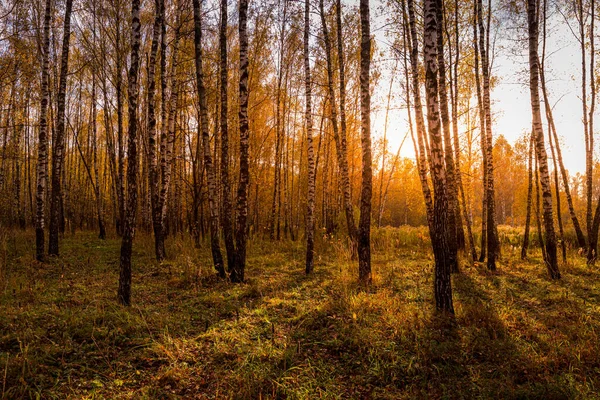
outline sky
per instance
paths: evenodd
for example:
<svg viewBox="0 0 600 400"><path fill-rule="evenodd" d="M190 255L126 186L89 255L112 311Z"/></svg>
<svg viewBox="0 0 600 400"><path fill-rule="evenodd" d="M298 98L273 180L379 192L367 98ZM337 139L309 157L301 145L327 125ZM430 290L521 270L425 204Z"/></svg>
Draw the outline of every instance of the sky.
<svg viewBox="0 0 600 400"><path fill-rule="evenodd" d="M560 140L565 166L571 174L585 171L585 147L583 133L581 95L581 57L578 42L571 32L562 15L556 13L548 18L548 33L546 65L546 77L549 96L554 112L554 118ZM512 145L523 133L531 130L531 111L528 81L528 59L524 49L518 50L511 38L512 34L504 27L497 25L492 27L492 34L496 33L495 55L493 62L493 74L500 79L491 92L492 110L494 120L493 129L494 138L502 134ZM396 105L390 112L388 123L388 136L390 151L395 153L408 129L406 111L398 109L403 75L399 75L394 84L393 91L397 93ZM374 90L374 102L379 98L379 107L374 107L373 123L374 137L382 137L385 115L385 100L389 87L389 77L383 77ZM378 48L387 50L388 46L384 31L384 11L376 10L372 28ZM401 152L401 156L414 158L413 146L410 140L405 141Z"/></svg>

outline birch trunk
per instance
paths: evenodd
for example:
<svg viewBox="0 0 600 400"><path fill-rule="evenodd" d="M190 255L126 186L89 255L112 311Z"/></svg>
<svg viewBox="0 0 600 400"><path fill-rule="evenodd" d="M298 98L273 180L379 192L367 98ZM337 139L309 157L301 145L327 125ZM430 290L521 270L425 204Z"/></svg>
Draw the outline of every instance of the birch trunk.
<svg viewBox="0 0 600 400"><path fill-rule="evenodd" d="M307 243L305 272L308 276L314 269L314 233L315 229L314 216L315 192L316 171L313 144L312 95L311 78L309 52L310 36L310 0L305 0L304 19L303 53L304 59L305 91L305 117L307 141L308 177L307 202L306 229L306 237Z"/></svg>
<svg viewBox="0 0 600 400"><path fill-rule="evenodd" d="M483 20L482 0L478 0L479 4L478 8L479 40L481 59L481 66L483 81L483 105L485 117L485 147L483 150L486 155L485 159L486 179L485 183L487 208L486 212L487 248L487 268L492 271L496 270L496 260L498 252L498 239L496 235L497 230L496 225L495 198L494 182L493 149L492 121L491 117L489 63L488 53L489 51L489 17L491 9L488 10L488 33L484 27Z"/></svg>
<svg viewBox="0 0 600 400"><path fill-rule="evenodd" d="M153 224L153 229L155 237L161 235L159 199L160 180L157 159L157 124L155 107L156 103L155 95L156 89L156 81L155 77L156 69L156 61L159 45L161 38L161 31L164 0L155 0L155 17L153 26L151 47L148 64L147 102L148 112L148 137L149 179L151 212ZM156 239L155 241L155 254L157 255L161 252L156 246Z"/></svg>
<svg viewBox="0 0 600 400"><path fill-rule="evenodd" d="M244 282L245 276L246 251L247 237L247 220L248 206L247 202L249 179L249 162L248 158L249 142L248 103L248 47L247 26L248 0L240 0L239 5L239 41L240 51L239 58L240 62L239 93L239 120L240 142L240 170L237 194L236 227L235 248L235 263L230 272L230 278L232 282Z"/></svg>
<svg viewBox="0 0 600 400"><path fill-rule="evenodd" d="M361 128L362 163L362 174L360 215L358 233L359 281L365 285L370 285L372 280L371 271L371 246L370 241L372 189L372 168L370 111L371 107L370 86L370 70L371 48L370 19L369 0L360 0L361 37L360 58ZM345 128L345 117L342 113L342 127ZM341 37L338 35L338 46L341 47ZM344 138L346 132L342 132L342 141ZM344 75L340 69L340 76ZM338 9L341 4L338 0ZM342 95L339 100L342 104ZM344 92L343 86L340 93ZM340 66L344 62L340 60Z"/></svg>
<svg viewBox="0 0 600 400"><path fill-rule="evenodd" d="M228 84L227 59L227 38L226 34L228 17L227 0L220 0L221 16L219 36L219 45L220 51L219 55L220 91L220 127L221 149L220 170L222 210L221 221L227 258L227 268L230 273L235 263L235 249L233 219L233 211L229 173L229 152L228 117L228 97L227 88Z"/></svg>
<svg viewBox="0 0 600 400"><path fill-rule="evenodd" d="M521 252L521 259L524 260L527 258L527 252L529 244L530 228L531 213L532 203L532 192L533 188L532 175L533 174L532 167L533 145L533 134L532 134L529 141L528 162L528 184L527 205L526 218L524 235L522 247Z"/></svg>
<svg viewBox="0 0 600 400"><path fill-rule="evenodd" d="M41 86L40 123L38 145L37 175L36 182L36 215L35 219L36 241L36 259L41 262L45 260L45 250L44 245L45 237L44 233L45 223L45 206L47 182L48 146L48 116L49 94L49 62L50 42L51 8L52 0L47 0L45 9L42 45L42 66Z"/></svg>
<svg viewBox="0 0 600 400"><path fill-rule="evenodd" d="M330 118L332 126L337 153L338 164L340 171L341 187L348 231L349 236L352 248L356 248L357 238L357 230L354 218L351 198L346 145L346 138L341 135L338 127L337 108L333 86L333 72L331 52L331 45L328 28L326 22L323 0L319 0L319 4L326 58L328 83L327 87L330 105Z"/></svg>
<svg viewBox="0 0 600 400"><path fill-rule="evenodd" d="M545 149L540 108L539 87L539 74L538 41L539 34L538 23L538 13L539 5L537 0L528 0L527 12L528 16L529 50L530 82L530 86L531 102L536 153L539 165L540 182L543 195L543 217L546 236L546 249L547 259L546 264L550 275L552 279L559 279L560 277L557 260L557 255L556 240L554 228L551 187L548 166L546 151Z"/></svg>
<svg viewBox="0 0 600 400"><path fill-rule="evenodd" d="M454 314L452 299L451 280L450 276L451 268L450 262L457 254L452 254L448 244L447 226L448 216L448 202L446 180L446 169L444 163L444 152L440 122L440 110L438 85L437 41L438 23L436 16L441 3L435 0L424 0L424 54L425 76L425 90L427 105L428 128L431 150L431 168L434 191L434 203L432 243L435 261L434 291L437 310Z"/></svg>
<svg viewBox="0 0 600 400"><path fill-rule="evenodd" d="M138 162L137 151L137 117L138 83L140 37L140 0L132 0L131 41L131 54L130 67L128 75L128 104L129 114L127 188L128 192L126 216L123 233L120 258L120 272L118 292L118 300L122 305L129 306L131 302L131 263L132 247L135 230L135 226L137 207L137 166Z"/></svg>
<svg viewBox="0 0 600 400"><path fill-rule="evenodd" d="M64 161L65 143L65 122L66 92L68 69L71 22L72 0L67 0L66 3L63 32L63 38L60 65L60 70L57 111L56 132L53 142L52 171L52 182L50 212L48 254L58 256L59 254L59 241L60 219L61 215L60 210L60 205L62 198L62 180Z"/></svg>
<svg viewBox="0 0 600 400"><path fill-rule="evenodd" d="M157 260L161 261L166 257L165 246L165 237L167 233L166 223L168 200L170 190L172 173L174 161L173 153L173 149L175 138L175 121L177 114L177 103L179 92L178 68L179 66L178 58L179 44L181 37L181 6L178 4L176 28L175 29L175 36L173 44L170 76L171 84L171 92L168 101L164 97L162 102L167 102L167 120L163 120L160 145L161 161L160 159L161 181L158 202L158 210L159 231L155 233L155 247ZM161 56L165 58L165 52Z"/></svg>
<svg viewBox="0 0 600 400"><path fill-rule="evenodd" d="M445 150L446 179L448 204L447 214L448 218L447 233L448 239L450 271L453 273L459 272L458 257L454 258L457 254L457 245L458 229L456 221L457 195L455 173L455 168L451 138L450 133L450 125L448 99L446 84L446 70L444 57L443 28L444 21L442 0L436 0L437 38L438 87L441 119Z"/></svg>
<svg viewBox="0 0 600 400"><path fill-rule="evenodd" d="M408 20L409 30L405 27L407 46L410 52L410 57L413 99L415 112L417 141L413 138L413 142L418 151L415 151L417 158L417 165L419 172L420 181L425 201L428 224L431 233L434 231L433 222L433 200L427 176L427 156L428 152L425 146L425 125L422 106L420 90L418 55L419 51L414 8L414 0L408 0ZM403 15L405 23L407 20L406 15Z"/></svg>
<svg viewBox="0 0 600 400"><path fill-rule="evenodd" d="M204 165L206 170L208 191L208 200L210 220L210 230L211 250L213 261L213 266L221 278L226 277L219 241L219 221L218 206L217 185L211 153L210 140L208 122L208 115L206 95L204 84L202 42L201 9L200 0L193 0L195 59L197 92L200 114L201 133L203 146Z"/></svg>

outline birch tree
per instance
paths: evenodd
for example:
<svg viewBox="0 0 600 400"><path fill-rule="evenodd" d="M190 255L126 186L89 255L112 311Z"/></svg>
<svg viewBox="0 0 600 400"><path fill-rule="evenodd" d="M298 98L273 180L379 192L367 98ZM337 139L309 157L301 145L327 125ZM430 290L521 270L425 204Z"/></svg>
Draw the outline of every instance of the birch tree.
<svg viewBox="0 0 600 400"><path fill-rule="evenodd" d="M129 113L128 140L127 197L127 206L120 255L120 273L117 297L120 304L127 306L131 305L131 259L137 209L137 165L138 161L137 154L137 123L139 55L140 43L140 0L131 0L131 47L130 66L128 74L128 107Z"/></svg>
<svg viewBox="0 0 600 400"><path fill-rule="evenodd" d="M68 69L71 22L72 0L66 0L61 57L60 62L60 71L57 108L56 133L53 142L52 171L52 181L50 214L48 253L55 256L59 255L59 228L61 214L62 188L62 179L64 162L65 142L66 129L65 126L65 109Z"/></svg>
<svg viewBox="0 0 600 400"><path fill-rule="evenodd" d="M315 229L314 214L315 192L316 170L314 155L313 140L312 96L309 44L310 44L310 0L305 0L304 9L304 25L303 46L304 66L305 98L305 113L307 152L308 164L307 181L306 240L307 242L305 271L307 275L313 272L314 266L314 233Z"/></svg>
<svg viewBox="0 0 600 400"><path fill-rule="evenodd" d="M535 143L535 150L538 161L539 170L543 201L543 216L545 232L545 246L547 257L546 263L551 279L560 279L560 273L558 267L556 237L554 227L551 186L541 118L539 88L539 64L538 51L539 29L539 0L528 0L527 5L530 82L530 90L533 126L533 131Z"/></svg>
<svg viewBox="0 0 600 400"><path fill-rule="evenodd" d="M45 9L44 20L43 35L41 53L42 54L41 73L40 115L38 145L37 175L36 182L36 215L35 220L36 242L36 259L41 262L45 260L45 250L44 246L45 238L45 208L47 181L48 147L48 117L49 95L49 63L50 41L50 28L52 17L51 0L47 0Z"/></svg>

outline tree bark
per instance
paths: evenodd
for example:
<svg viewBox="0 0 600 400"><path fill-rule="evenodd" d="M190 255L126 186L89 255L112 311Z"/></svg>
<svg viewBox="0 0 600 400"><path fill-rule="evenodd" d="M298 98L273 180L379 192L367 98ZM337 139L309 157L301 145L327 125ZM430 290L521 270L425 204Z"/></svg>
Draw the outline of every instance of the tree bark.
<svg viewBox="0 0 600 400"><path fill-rule="evenodd" d="M333 70L331 56L331 45L328 28L326 22L323 0L319 0L319 4L326 58L328 83L327 87L330 104L330 117L336 146L338 163L342 185L341 187L348 231L349 236L352 248L356 248L357 238L357 230L354 218L351 198L346 143L346 138L342 136L338 128L337 112L337 108L333 86Z"/></svg>
<svg viewBox="0 0 600 400"><path fill-rule="evenodd" d="M135 226L137 207L137 125L138 78L139 64L140 34L140 0L132 0L131 41L131 54L130 67L128 75L128 105L129 113L128 146L127 188L128 192L126 216L124 227L121 247L120 264L120 272L118 292L118 302L128 307L131 303L131 263L132 247L135 230Z"/></svg>
<svg viewBox="0 0 600 400"><path fill-rule="evenodd" d="M546 263L551 279L559 279L560 277L557 260L557 255L556 240L554 228L551 187L548 166L546 151L545 149L540 108L539 89L539 61L538 54L539 20L538 15L539 5L538 0L528 0L527 12L528 16L529 50L530 82L531 105L532 109L533 125L533 131L535 140L536 154L538 159L540 179L543 196L543 215L546 238L546 251L548 258Z"/></svg>
<svg viewBox="0 0 600 400"><path fill-rule="evenodd" d="M489 49L489 34L484 27L483 20L482 0L478 0L478 7L479 41L481 60L481 66L483 81L483 105L485 117L485 148L481 150L485 152L485 161L486 177L485 186L487 211L486 209L487 263L487 268L492 271L496 270L496 260L499 249L496 234L497 230L496 225L495 198L494 182L493 149L492 121L491 117L489 63L488 55ZM488 19L491 12L491 8L488 12ZM489 29L489 19L488 21L488 31Z"/></svg>
<svg viewBox="0 0 600 400"><path fill-rule="evenodd" d="M72 0L66 0L61 57L57 111L56 132L53 142L52 173L52 185L50 211L49 232L48 255L59 256L60 205L62 198L62 178L64 162L65 140L65 122L66 92L68 69L70 34L71 25L70 23L72 7Z"/></svg>
<svg viewBox="0 0 600 400"><path fill-rule="evenodd" d="M221 10L219 37L219 47L220 99L221 106L220 111L220 126L221 148L220 173L222 210L221 221L227 258L227 267L230 274L235 263L235 249L233 219L233 211L229 173L229 146L228 123L228 97L227 88L228 84L227 47L227 23L228 17L227 0L221 0L220 6Z"/></svg>
<svg viewBox="0 0 600 400"><path fill-rule="evenodd" d="M305 91L305 117L307 141L308 177L306 228L306 237L307 243L305 271L307 275L313 272L314 268L314 230L315 232L314 214L316 171L313 144L312 94L310 64L309 54L310 34L310 0L305 0L304 19L303 53L304 59Z"/></svg>
<svg viewBox="0 0 600 400"><path fill-rule="evenodd" d="M236 226L235 247L235 263L230 272L230 278L232 282L244 282L245 276L247 233L247 217L248 207L247 200L249 180L249 163L248 159L249 141L248 107L248 48L247 25L248 0L240 0L239 5L239 39L240 53L239 57L240 63L239 70L239 121L240 143L240 170L237 194Z"/></svg>
<svg viewBox="0 0 600 400"><path fill-rule="evenodd" d="M448 202L448 207L447 214L448 218L447 231L448 238L449 256L453 257L457 255L457 244L458 230L456 221L457 195L455 173L455 168L451 138L450 133L450 125L448 99L446 84L446 70L444 56L443 31L444 17L442 0L435 0L440 4L436 4L437 34L438 87L440 111L445 150L446 179ZM449 261L451 273L455 273L459 272L459 268L458 257L447 260Z"/></svg>
<svg viewBox="0 0 600 400"><path fill-rule="evenodd" d="M530 137L529 143L528 158L528 184L527 205L525 227L523 242L521 250L521 259L524 260L527 258L527 252L529 244L530 228L531 213L532 199L532 192L533 188L532 175L533 174L532 167L533 145L533 132Z"/></svg>
<svg viewBox="0 0 600 400"><path fill-rule="evenodd" d="M424 0L424 54L425 76L425 91L428 111L427 116L431 150L431 167L434 192L434 203L432 244L434 253L435 262L434 291L437 310L454 314L452 298L451 279L450 275L451 269L450 261L456 257L456 253L450 255L451 251L456 252L456 248L450 249L448 242L447 227L448 217L448 202L446 180L446 169L444 163L444 152L440 122L440 110L438 84L438 71L437 44L438 22L435 16L439 14L437 8L441 6L441 2L434 0Z"/></svg>
<svg viewBox="0 0 600 400"><path fill-rule="evenodd" d="M226 277L219 241L219 221L218 206L217 185L211 153L208 119L206 92L204 84L202 44L201 7L200 0L193 0L195 53L196 80L198 100L200 112L200 119L203 148L204 162L207 178L209 211L210 219L210 230L211 250L213 261L213 265L221 279Z"/></svg>
<svg viewBox="0 0 600 400"><path fill-rule="evenodd" d="M425 125L422 106L420 90L418 55L419 51L414 8L414 0L408 0L408 20L404 11L403 16L405 23L409 25L409 29L405 29L405 38L407 47L410 53L411 74L412 82L412 90L414 101L417 140L413 139L415 146L418 170L425 203L428 223L431 232L434 232L433 221L433 200L427 176L427 157L428 152L425 147Z"/></svg>
<svg viewBox="0 0 600 400"><path fill-rule="evenodd" d="M164 0L155 0L155 17L153 26L151 47L148 65L147 101L148 113L148 138L149 178L150 194L151 212L153 224L153 229L155 237L161 234L159 201L160 175L157 159L157 125L155 108L156 104L155 94L156 88L156 82L155 78L156 68L156 59L161 38L161 31L164 2ZM155 239L155 255L160 254L161 250L156 247L157 242ZM164 57L164 53L160 56Z"/></svg>
<svg viewBox="0 0 600 400"><path fill-rule="evenodd" d="M179 94L179 90L178 69L179 65L178 58L179 44L181 37L181 4L176 4L177 12L175 32L175 36L173 44L170 76L171 84L171 92L168 100L163 96L163 102L167 102L167 120L163 119L163 125L161 130L160 151L160 162L161 178L157 213L158 221L157 225L158 231L155 230L155 245L156 257L158 261L162 261L166 257L165 246L165 237L167 233L166 224L167 210L174 160L173 156L175 136L175 120L178 112L177 107L177 102ZM165 58L165 52L161 56Z"/></svg>
<svg viewBox="0 0 600 400"><path fill-rule="evenodd" d="M359 281L366 286L372 282L371 269L371 254L370 239L371 217L372 185L372 164L370 118L371 101L370 94L370 68L371 50L370 19L369 0L360 0L361 37L360 58L361 127L362 166L361 203L358 236ZM345 118L341 117L343 126L345 125ZM340 44L341 39L338 35L338 47ZM338 8L341 1L338 0Z"/></svg>
<svg viewBox="0 0 600 400"><path fill-rule="evenodd" d="M38 145L37 175L36 182L36 215L35 219L36 241L36 259L42 263L45 258L44 238L45 218L45 205L47 181L48 147L48 116L49 94L49 62L50 42L51 8L52 0L47 0L45 9L43 37L42 44L42 64L40 106L40 123Z"/></svg>

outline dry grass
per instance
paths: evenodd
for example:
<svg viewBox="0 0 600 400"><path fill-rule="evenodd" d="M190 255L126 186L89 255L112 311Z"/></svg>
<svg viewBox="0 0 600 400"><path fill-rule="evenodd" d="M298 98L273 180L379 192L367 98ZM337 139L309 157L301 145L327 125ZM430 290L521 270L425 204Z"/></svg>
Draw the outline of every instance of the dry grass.
<svg viewBox="0 0 600 400"><path fill-rule="evenodd" d="M244 399L267 398L309 399L316 398L504 398L537 399L600 398L600 274L573 254L560 282L551 282L537 257L526 263L517 260L506 244L499 273L489 274L482 265L463 265L462 273L454 276L456 319L436 315L432 307L432 263L426 230L417 228L385 229L374 232L374 288L362 292L355 284L357 272L341 239L320 240L315 275L306 278L303 273L304 248L301 242L251 242L247 284L233 285L214 278L206 249L197 250L185 239L169 240L168 255L177 255L159 266L153 259L151 238L137 237L134 258L133 306L127 310L115 304L119 242L115 238L102 242L93 235L83 233L63 239L62 257L42 266L33 261L33 233L13 233L3 236L0 305L0 377L2 398L235 398Z"/></svg>

